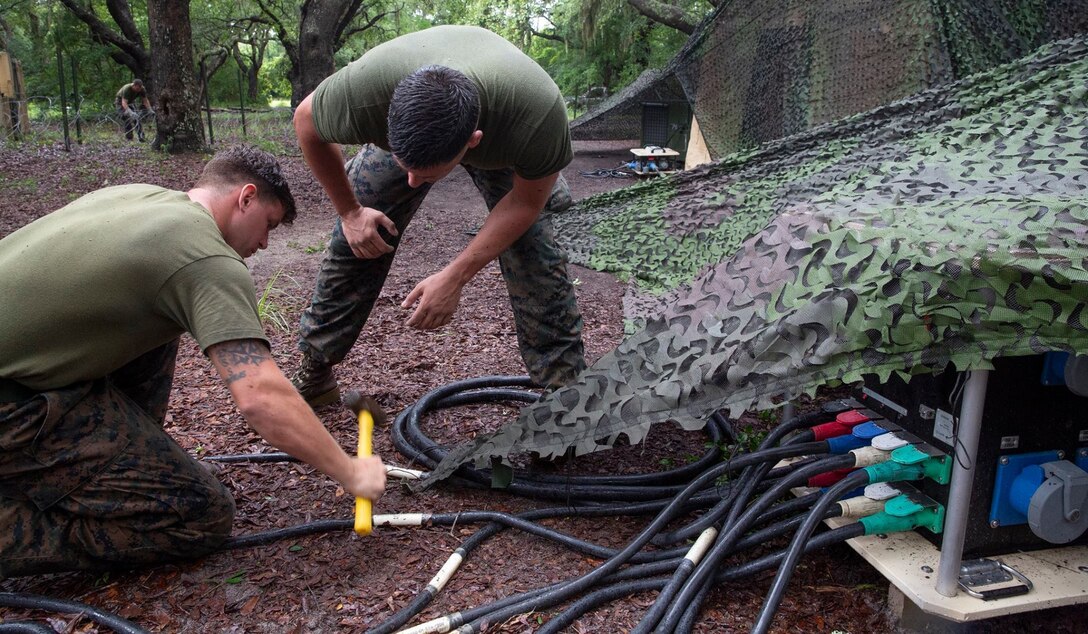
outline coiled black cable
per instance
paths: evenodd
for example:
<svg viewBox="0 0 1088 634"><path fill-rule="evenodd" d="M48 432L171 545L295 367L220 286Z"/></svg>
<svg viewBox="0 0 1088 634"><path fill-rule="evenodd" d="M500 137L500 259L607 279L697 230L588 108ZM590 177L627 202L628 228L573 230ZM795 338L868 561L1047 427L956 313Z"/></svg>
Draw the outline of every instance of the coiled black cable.
<svg viewBox="0 0 1088 634"><path fill-rule="evenodd" d="M146 630L125 619L113 614L76 601L63 600L27 593L20 593L0 592L0 607L42 610L59 613L72 614L81 614L98 624L110 628L119 634L149 634ZM34 630L22 629L23 632L33 632ZM52 632L51 628L45 631ZM23 623L20 627L27 625Z"/></svg>
<svg viewBox="0 0 1088 634"><path fill-rule="evenodd" d="M508 526L553 540L591 556L606 558L604 564L581 578L558 584L462 613L463 623L506 618L537 606L554 605L603 581L613 585L635 570L634 581L644 582L651 566L659 574L675 570L685 548L639 552L666 524L683 513L732 497L744 499L767 480L798 469L792 468L770 471L776 461L822 450L815 446L826 443L799 443L812 437L800 435L792 439L795 446L774 446L778 439L827 415L821 412L797 418L773 430L758 451L741 455L723 464L719 446L735 439L729 421L719 413L712 416L706 427L712 441L710 449L694 463L659 473L610 476L520 473L508 492L543 499L561 499L569 504L564 507L532 511L514 516L489 512L432 515L430 523L489 522L461 545L466 553ZM447 453L420 431L419 420L429 411L473 403L498 402L533 402L540 397L534 392L518 389L531 386L527 377L484 377L453 383L431 391L395 419L392 434L396 448L415 463L432 469ZM531 520L560 515L604 515L653 513L658 515L636 539L618 552L538 525ZM354 523L350 520L329 520L232 538L223 545L224 550L250 547L282 539L335 530L348 530ZM433 597L424 592L374 631L392 631L420 612ZM296 461L286 453L204 457L219 462L253 462ZM744 478L716 490L702 490L727 471L741 470L753 474L740 495L734 490ZM472 487L490 486L490 470L461 467L455 481ZM121 618L84 606L76 611L103 616L101 623L122 633L144 631ZM796 520L770 527L754 536L777 534L796 524ZM733 545L740 549L760 541L741 537L742 530L733 537ZM764 514L745 515L749 524L765 521ZM777 508L766 511L769 519L791 511ZM611 596L620 591L606 586L599 597ZM668 584L668 576L659 581Z"/></svg>

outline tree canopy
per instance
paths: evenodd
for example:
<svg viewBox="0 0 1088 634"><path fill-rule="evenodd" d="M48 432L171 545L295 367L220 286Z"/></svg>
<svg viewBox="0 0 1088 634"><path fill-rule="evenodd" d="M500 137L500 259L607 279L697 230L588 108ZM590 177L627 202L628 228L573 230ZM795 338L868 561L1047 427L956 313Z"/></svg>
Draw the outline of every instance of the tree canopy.
<svg viewBox="0 0 1088 634"><path fill-rule="evenodd" d="M203 102L206 78L210 104L231 106L243 99L247 105L295 105L327 76L377 44L409 32L441 24L470 24L485 27L506 37L539 62L571 98L589 91L613 93L648 69L662 67L676 54L694 27L720 0L279 0L206 0L190 3L186 27L192 36L185 53L172 47L159 52L151 42L150 0L0 0L0 45L22 63L29 96L54 99L60 95L57 54L63 55L66 91L82 98L83 107L109 109L118 88L138 76L144 80L153 102L158 99L160 74L180 62L192 67L183 80L193 82L196 92L194 104Z"/></svg>

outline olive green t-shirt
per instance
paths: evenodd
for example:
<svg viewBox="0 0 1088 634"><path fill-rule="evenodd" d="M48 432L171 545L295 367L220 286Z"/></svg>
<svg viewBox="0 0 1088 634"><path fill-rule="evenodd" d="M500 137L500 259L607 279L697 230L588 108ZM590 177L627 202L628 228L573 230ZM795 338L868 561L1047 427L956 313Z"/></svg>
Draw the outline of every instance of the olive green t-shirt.
<svg viewBox="0 0 1088 634"><path fill-rule="evenodd" d="M254 283L242 259L224 240L209 211L183 193L148 185L123 185L93 192L1 239L0 244L0 376L39 390L58 388L80 381L102 378L141 355L190 332L204 351L213 344L236 339L259 339L267 342L257 312Z"/></svg>
<svg viewBox="0 0 1088 634"><path fill-rule="evenodd" d="M132 83L127 83L116 93L115 100L115 104L120 106L122 98L128 103L130 107L142 107L143 99L146 95L146 92L137 92Z"/></svg>
<svg viewBox="0 0 1088 634"><path fill-rule="evenodd" d="M324 80L313 93L313 120L319 136L326 142L357 144L371 143L388 151L387 118L389 103L396 86L404 77L425 66L440 65L460 71L476 83L480 94L481 110L479 129L484 132L481 144L466 153L462 163L482 169L512 168L521 178L536 179L558 172L573 159L565 102L556 84L540 66L505 39L483 28L467 26L440 26L402 36L373 48L357 60Z"/></svg>

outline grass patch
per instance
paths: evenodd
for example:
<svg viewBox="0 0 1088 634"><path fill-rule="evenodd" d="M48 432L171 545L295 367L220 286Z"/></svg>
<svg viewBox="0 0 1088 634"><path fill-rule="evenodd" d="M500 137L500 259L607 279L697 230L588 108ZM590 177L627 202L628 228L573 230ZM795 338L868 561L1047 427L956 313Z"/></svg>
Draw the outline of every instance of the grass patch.
<svg viewBox="0 0 1088 634"><path fill-rule="evenodd" d="M288 332L291 328L287 315L287 311L283 301L291 296L276 285L281 279L286 280L298 287L294 279L284 274L282 269L275 272L269 279L265 285L257 303L258 315L263 325L281 332Z"/></svg>

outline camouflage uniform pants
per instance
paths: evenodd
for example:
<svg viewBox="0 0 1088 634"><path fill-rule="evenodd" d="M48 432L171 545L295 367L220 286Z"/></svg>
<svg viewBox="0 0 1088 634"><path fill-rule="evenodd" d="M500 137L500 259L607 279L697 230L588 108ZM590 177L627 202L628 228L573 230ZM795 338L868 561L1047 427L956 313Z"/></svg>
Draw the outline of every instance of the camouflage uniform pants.
<svg viewBox="0 0 1088 634"><path fill-rule="evenodd" d="M172 380L177 341L147 353L106 378L44 392L17 402L0 402L0 578L81 569L104 569L201 556L215 550L230 535L235 503L227 490L162 430Z"/></svg>
<svg viewBox="0 0 1088 634"><path fill-rule="evenodd" d="M548 213L565 210L572 203L568 185L561 175L540 218L499 257L500 268L507 286L515 321L520 353L532 379L541 386L557 387L569 383L586 367L581 337L582 319L577 306L573 286L567 274L565 257L555 244ZM318 361L334 365L343 360L357 339L379 295L394 258L395 251L376 259L358 259L347 244L338 218L318 276L312 302L301 318L299 349ZM401 236L430 189L430 184L413 189L390 153L369 144L345 166L360 204L377 209L394 221ZM490 211L513 186L513 169L485 170L465 166ZM396 250L400 240L396 236L385 240Z"/></svg>

